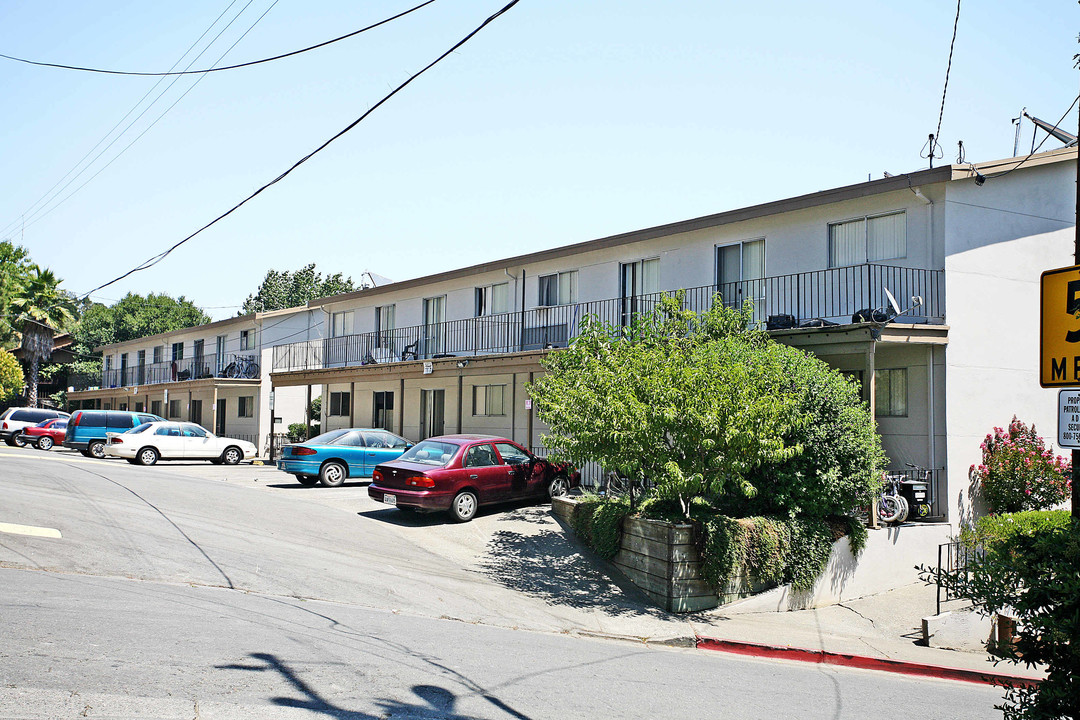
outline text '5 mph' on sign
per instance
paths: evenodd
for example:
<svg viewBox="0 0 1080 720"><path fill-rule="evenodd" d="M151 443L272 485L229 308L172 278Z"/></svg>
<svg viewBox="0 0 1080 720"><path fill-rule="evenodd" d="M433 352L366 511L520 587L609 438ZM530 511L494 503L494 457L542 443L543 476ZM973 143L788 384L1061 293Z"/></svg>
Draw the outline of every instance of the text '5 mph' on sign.
<svg viewBox="0 0 1080 720"><path fill-rule="evenodd" d="M1043 272L1041 276L1041 296L1040 383L1042 387L1080 386L1080 265Z"/></svg>

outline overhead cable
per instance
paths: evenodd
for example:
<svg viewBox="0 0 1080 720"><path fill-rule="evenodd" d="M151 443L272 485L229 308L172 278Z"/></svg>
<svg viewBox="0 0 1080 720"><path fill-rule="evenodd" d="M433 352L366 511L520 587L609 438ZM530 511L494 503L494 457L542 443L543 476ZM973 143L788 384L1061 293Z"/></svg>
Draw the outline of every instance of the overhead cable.
<svg viewBox="0 0 1080 720"><path fill-rule="evenodd" d="M144 76L157 77L178 75L203 74L237 69L270 62L312 51L347 39L398 19L435 2L437 0L428 0L419 5L373 24L338 37L304 48L270 57L223 67L214 67L196 70L156 72L122 71L29 60L0 53L1 58L36 66L47 67L93 73L129 76Z"/></svg>
<svg viewBox="0 0 1080 720"><path fill-rule="evenodd" d="M299 167L355 127L404 88L466 43L482 30L517 4L520 0L512 0L508 4L489 17L467 35L427 65L400 84L355 120L295 163L273 180L263 185L231 208L170 247L117 277L92 289L83 296L86 297L133 274L147 269L157 264L179 247L231 214L273 185L281 181Z"/></svg>

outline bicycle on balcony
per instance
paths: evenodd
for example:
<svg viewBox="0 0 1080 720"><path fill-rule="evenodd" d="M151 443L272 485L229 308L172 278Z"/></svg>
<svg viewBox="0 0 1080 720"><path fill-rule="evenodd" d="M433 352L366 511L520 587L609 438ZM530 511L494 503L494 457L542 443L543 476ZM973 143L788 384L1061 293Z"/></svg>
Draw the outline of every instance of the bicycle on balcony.
<svg viewBox="0 0 1080 720"><path fill-rule="evenodd" d="M234 360L222 370L221 376L229 378L240 378L253 379L259 377L260 367L255 361L253 356L236 356Z"/></svg>

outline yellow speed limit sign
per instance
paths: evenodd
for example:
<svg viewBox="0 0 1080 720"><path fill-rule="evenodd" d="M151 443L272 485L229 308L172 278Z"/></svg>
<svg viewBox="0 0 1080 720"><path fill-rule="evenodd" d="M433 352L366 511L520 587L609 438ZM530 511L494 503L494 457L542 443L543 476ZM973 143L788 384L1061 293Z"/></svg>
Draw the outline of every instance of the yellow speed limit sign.
<svg viewBox="0 0 1080 720"><path fill-rule="evenodd" d="M1041 294L1040 383L1042 387L1080 386L1080 265L1043 272L1041 276Z"/></svg>

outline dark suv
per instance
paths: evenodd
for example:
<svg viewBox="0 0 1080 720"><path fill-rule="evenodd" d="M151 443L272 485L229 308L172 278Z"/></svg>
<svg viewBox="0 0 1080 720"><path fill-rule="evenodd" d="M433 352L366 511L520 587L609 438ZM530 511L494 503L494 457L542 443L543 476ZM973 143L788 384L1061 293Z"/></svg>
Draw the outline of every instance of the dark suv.
<svg viewBox="0 0 1080 720"><path fill-rule="evenodd" d="M128 411L100 410L79 410L72 415L68 422L63 447L77 449L85 455L100 458L105 457L106 434L110 432L122 433L140 424L151 422L164 422L164 418L152 414Z"/></svg>
<svg viewBox="0 0 1080 720"><path fill-rule="evenodd" d="M69 415L63 411L35 408L9 408L0 415L0 439L12 446L25 446L25 441L18 439L24 428L36 425L42 421L58 418L65 418Z"/></svg>

